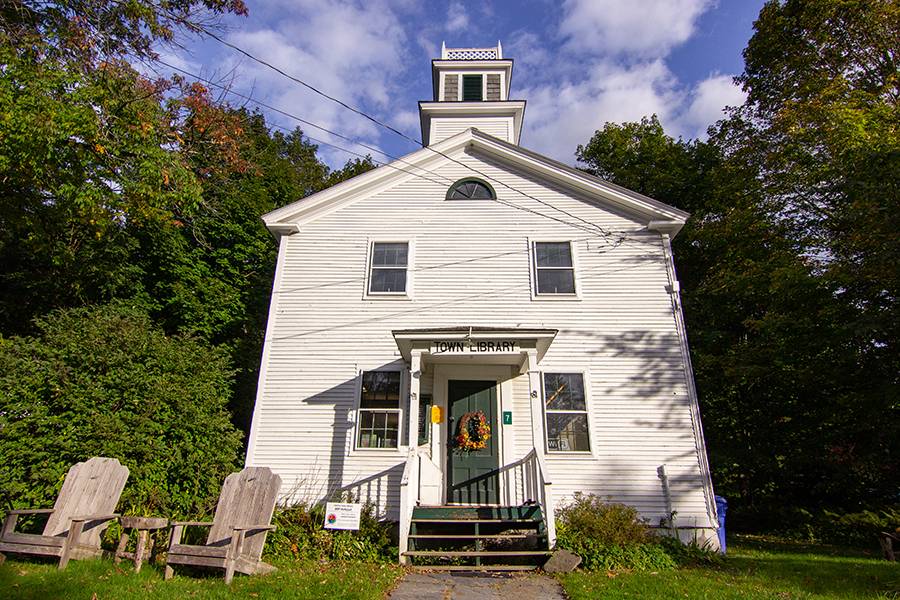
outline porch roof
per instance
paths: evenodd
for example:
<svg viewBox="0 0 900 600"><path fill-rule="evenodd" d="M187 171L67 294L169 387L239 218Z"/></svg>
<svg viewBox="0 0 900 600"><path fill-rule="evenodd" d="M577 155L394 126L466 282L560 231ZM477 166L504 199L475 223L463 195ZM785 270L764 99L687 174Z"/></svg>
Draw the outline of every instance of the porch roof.
<svg viewBox="0 0 900 600"><path fill-rule="evenodd" d="M558 329L478 326L455 326L447 327L393 330L392 334L404 359L410 362L413 349L419 350L425 355L432 355L432 344L436 342L489 342L498 343L509 342L511 346L498 346L496 350L478 351L467 346L457 354L463 356L481 355L485 358L507 355L520 355L532 350L536 351L538 362L543 357L558 332Z"/></svg>

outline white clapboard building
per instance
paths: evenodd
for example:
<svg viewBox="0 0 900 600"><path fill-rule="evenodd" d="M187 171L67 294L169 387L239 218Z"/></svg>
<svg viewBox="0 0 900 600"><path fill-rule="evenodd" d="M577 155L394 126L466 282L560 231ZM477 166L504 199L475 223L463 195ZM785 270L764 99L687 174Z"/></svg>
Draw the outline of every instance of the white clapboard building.
<svg viewBox="0 0 900 600"><path fill-rule="evenodd" d="M459 546L480 564L498 562L492 543L532 527L532 555L554 544L553 511L580 491L633 506L653 525L716 546L715 508L670 243L689 216L683 211L589 175L519 146L526 101L509 99L513 60L503 58L500 44L492 48L443 49L441 58L432 62L433 101L420 102L423 149L263 216L278 241L279 251L246 464L269 467L282 477L284 501L348 498L374 503L382 517L399 522L402 559L430 555L429 542L468 535Z"/></svg>

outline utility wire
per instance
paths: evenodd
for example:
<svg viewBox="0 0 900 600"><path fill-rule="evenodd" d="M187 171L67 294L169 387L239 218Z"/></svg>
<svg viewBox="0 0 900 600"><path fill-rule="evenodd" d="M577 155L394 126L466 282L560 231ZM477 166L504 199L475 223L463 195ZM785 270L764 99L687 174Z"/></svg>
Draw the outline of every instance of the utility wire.
<svg viewBox="0 0 900 600"><path fill-rule="evenodd" d="M447 154L410 137L402 132L359 109L352 106L341 100L322 91L296 76L290 74L240 47L225 40L216 34L201 26L196 26L200 31L208 35L222 44L238 52L256 62L297 83L327 99L334 102L409 141L414 143L472 171L487 179L505 187L512 191L562 213L569 217L580 221L589 227L598 231L605 237L614 237L613 234L598 225L515 188L504 182L496 179L475 168L447 155Z"/></svg>
<svg viewBox="0 0 900 600"><path fill-rule="evenodd" d="M422 174L407 170L392 164L373 160L377 164L444 186L453 183L451 179L408 162L379 149L324 127L283 110L265 103L251 96L237 92L228 87L171 64L161 59L155 59L158 63L206 84L292 119L373 151L442 179L437 181ZM575 223L497 198L493 199L498 203L567 225L594 234L600 233L603 237L611 237L612 234L593 224L539 199L535 198L485 174L441 152L432 150L469 170L473 171L514 191L575 218L586 224ZM307 135L309 139L351 154L365 158L365 156L342 147ZM613 245L617 245L625 239L621 235Z"/></svg>
<svg viewBox="0 0 900 600"><path fill-rule="evenodd" d="M223 39L219 36L208 29L201 26L196 26L199 30L208 35L222 44L238 52L254 61L271 69L285 77L301 85L319 95L342 106L347 109L357 114L419 146L425 146L421 141L413 139L395 128L329 94L325 93L314 86L288 73L266 61L255 56L249 52Z"/></svg>

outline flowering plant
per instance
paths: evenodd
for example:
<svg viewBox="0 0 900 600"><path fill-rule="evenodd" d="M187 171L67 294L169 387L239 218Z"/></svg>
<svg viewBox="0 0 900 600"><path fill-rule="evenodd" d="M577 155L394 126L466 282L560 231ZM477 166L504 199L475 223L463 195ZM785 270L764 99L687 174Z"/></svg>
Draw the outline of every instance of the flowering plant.
<svg viewBox="0 0 900 600"><path fill-rule="evenodd" d="M481 411L466 412L459 421L458 430L455 440L457 449L468 452L479 450L486 448L487 442L491 436L491 431L485 414Z"/></svg>

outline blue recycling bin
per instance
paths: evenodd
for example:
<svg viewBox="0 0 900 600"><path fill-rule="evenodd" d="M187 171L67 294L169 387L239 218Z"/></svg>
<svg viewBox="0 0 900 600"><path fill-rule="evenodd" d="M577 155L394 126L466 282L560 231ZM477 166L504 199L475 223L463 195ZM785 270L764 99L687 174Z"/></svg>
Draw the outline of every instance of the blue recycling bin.
<svg viewBox="0 0 900 600"><path fill-rule="evenodd" d="M726 552L726 540L725 523L728 504L726 498L719 496L715 496L716 507L718 520L718 536L720 544L720 552L725 555Z"/></svg>

